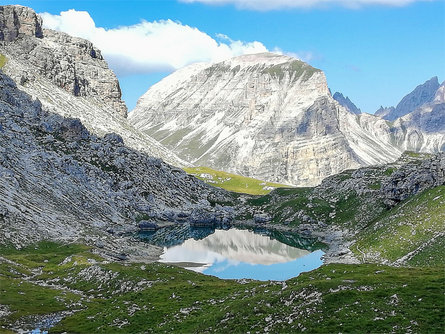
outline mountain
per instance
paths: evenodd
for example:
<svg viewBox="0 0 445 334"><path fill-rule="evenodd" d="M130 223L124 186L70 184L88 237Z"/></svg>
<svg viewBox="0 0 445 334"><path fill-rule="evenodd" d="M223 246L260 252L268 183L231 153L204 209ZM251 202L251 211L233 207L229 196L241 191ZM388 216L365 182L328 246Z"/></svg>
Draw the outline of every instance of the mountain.
<svg viewBox="0 0 445 334"><path fill-rule="evenodd" d="M390 143L396 146L402 150L421 152L437 152L445 150L445 83L442 83L435 91L432 98L428 98L429 102L424 103L409 113L398 118L392 122L385 125L388 126L387 131L390 135ZM405 97L402 101L407 99Z"/></svg>
<svg viewBox="0 0 445 334"><path fill-rule="evenodd" d="M230 213L214 207L216 202L227 197L226 192L211 187L181 170L147 154L172 158L178 165L181 161L155 141L129 125L126 116L126 108L121 98L118 81L96 48L88 41L41 28L41 19L31 9L20 6L0 6L0 13L0 207L0 230L0 244L11 244L18 247L43 239L60 240L83 240L89 244L94 244L117 257L123 253L134 257L143 256L148 260L159 254L159 249L133 242L123 234L137 232L139 221L148 219L162 226L189 219L196 221L207 220L230 219Z"/></svg>
<svg viewBox="0 0 445 334"><path fill-rule="evenodd" d="M341 106L331 97L324 73L294 58L270 53L239 56L217 64L194 64L177 71L149 89L140 99L134 111L129 114L129 120L135 127L156 139L183 159L191 163L269 181L305 186L318 184L323 178L346 169L362 165L379 163L396 159L402 152L381 140L380 136L365 132L357 121L356 116Z"/></svg>
<svg viewBox="0 0 445 334"><path fill-rule="evenodd" d="M329 263L332 256L335 262L341 261L347 263L366 262L365 259L377 262L405 264L430 248L434 249L444 242L445 222L445 153L427 154L405 152L397 161L381 166L373 166L350 170L329 177L316 187L285 189L277 189L262 197L240 204L238 220L259 215L272 226L287 226L302 235L316 238L330 246L323 258ZM437 254L442 261L444 256Z"/></svg>
<svg viewBox="0 0 445 334"><path fill-rule="evenodd" d="M411 92L404 97L398 104L394 109L382 110L379 109L376 113L377 116L380 116L386 120L393 121L398 118L410 113L419 107L425 104L433 101L440 84L439 84L437 76L435 76L424 83L418 86Z"/></svg>
<svg viewBox="0 0 445 334"><path fill-rule="evenodd" d="M117 98L105 94L115 80L99 58L97 66L107 73L105 82L95 83L83 40L63 44L58 55L63 60L52 59L50 53L60 46L60 42L45 38L52 33L39 29L39 19L31 10L17 7L0 7L0 34L1 38L0 79L0 332L113 333L167 332L172 333L206 332L229 333L365 332L444 333L444 294L445 196L445 153L430 154L406 152L391 164L350 169L326 178L316 187L277 189L262 197L230 193L212 187L178 169L125 144L121 135L110 133L99 136L89 131L83 121L65 116L72 113L89 122L88 127L99 133L115 128L124 134L143 136L127 123ZM281 141L296 137L306 147L305 159L321 163L338 163L344 155L356 164L370 164L387 156L400 154L399 145L414 145L420 149L437 149L443 140L445 89L443 85L437 90L433 99L393 122L368 114L355 115L337 103L328 93L323 74L303 63L270 55L260 55L253 63L236 68L247 80L217 68L208 75L214 84L225 98L214 102L220 113L226 108L231 112L220 116L231 126L223 129L228 133L237 119L233 109L237 106L249 125L256 126L265 117L269 132L281 121ZM139 224L159 227L160 236L173 243L191 237L202 238L221 224L258 228L280 241L313 238L326 244L323 266L285 281L224 280L153 261L159 259L162 249L135 238ZM232 257L232 263L249 256L261 264L295 258L302 253L261 236L247 239L246 233L216 233L206 240L208 248L231 255L236 248L243 248L243 258ZM31 45L29 55L40 45L47 47L49 61L40 68L15 48ZM57 72L71 52L80 53L69 62L75 65L81 61L87 74ZM186 86L191 90L207 85L198 67L207 69L209 65L196 65L185 70L198 70L195 85ZM219 105L238 90L247 98L246 110L238 97L232 99L233 105ZM269 109L268 97L272 106L283 106L288 118L278 109ZM258 247L266 242L271 247L261 255ZM196 98L178 88L173 94ZM221 84L240 84L224 91ZM176 80L162 82L175 88ZM165 90L160 89L156 98L161 100ZM190 230L193 224L207 228ZM185 74L181 85L186 85L189 79ZM189 122L194 126L198 119L190 117ZM146 142L134 138L132 144ZM323 154L333 161L322 161ZM242 58L230 62L248 62Z"/></svg>
<svg viewBox="0 0 445 334"><path fill-rule="evenodd" d="M89 41L59 32L42 28L42 20L32 9L21 6L0 6L0 57L3 57L2 71L12 78L20 88L41 102L46 109L61 115L80 119L87 128L95 134L101 136L111 132L119 134L129 146L179 166L188 165L156 141L133 128L126 119L127 109L121 98L121 92L118 80L112 71L108 67L99 50Z"/></svg>
<svg viewBox="0 0 445 334"><path fill-rule="evenodd" d="M333 96L334 100L335 100L349 111L355 114L360 114L361 112L361 110L347 97L345 98L342 93L336 92Z"/></svg>
<svg viewBox="0 0 445 334"><path fill-rule="evenodd" d="M102 245L108 252L130 254L137 257L143 254L148 260L161 251L145 245L141 246L122 235L137 232L140 219L149 219L160 224L169 224L186 219L203 220L216 219L214 215L221 217L230 216L230 212L211 207L210 200L214 203L227 197L224 191L214 188L176 168L138 151L125 146L121 137L115 134L108 134L101 138L90 133L79 120L63 117L46 110L41 103L20 90L12 80L0 71L0 192L0 230L0 244L11 244L19 246L43 239L60 240L84 240L90 244Z"/></svg>
<svg viewBox="0 0 445 334"><path fill-rule="evenodd" d="M381 106L374 114L376 116L378 116L384 119L388 116L387 115L394 113L395 109L394 107L385 107Z"/></svg>

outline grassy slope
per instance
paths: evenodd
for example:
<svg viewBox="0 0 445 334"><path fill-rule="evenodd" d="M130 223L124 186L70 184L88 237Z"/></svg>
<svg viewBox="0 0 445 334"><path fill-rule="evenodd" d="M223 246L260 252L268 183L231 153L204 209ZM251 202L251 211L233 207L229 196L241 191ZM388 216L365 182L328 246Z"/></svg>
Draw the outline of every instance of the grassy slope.
<svg viewBox="0 0 445 334"><path fill-rule="evenodd" d="M265 196L253 198L248 201L250 207L243 211L243 218L250 218L258 213L264 212L269 214L272 218L271 224L284 224L290 226L297 226L302 223L317 223L318 221L348 229L351 239L357 240L351 248L358 258L366 262L379 262L404 264L416 266L431 265L443 265L445 261L445 254L442 249L445 244L445 186L430 189L409 198L392 209L388 210L378 195L382 178L389 176L396 171L396 167L376 167L359 170L367 176L358 179L354 179L351 171L346 171L330 178L324 188L308 188L278 189ZM428 156L407 152L402 158L410 162L414 158L419 160ZM369 190L360 194L345 185L361 183L361 189Z"/></svg>
<svg viewBox="0 0 445 334"><path fill-rule="evenodd" d="M2 69L6 63L7 61L6 55L5 57L3 54L0 54L0 69Z"/></svg>
<svg viewBox="0 0 445 334"><path fill-rule="evenodd" d="M272 224L282 224L290 226L297 226L304 221L303 216L309 217L313 222L320 221L327 223L353 229L362 227L372 219L376 218L384 211L384 207L383 203L379 202L374 194L379 191L380 185L377 180L386 173L386 169L376 169L370 171L369 179L364 186L368 188L370 192L359 196L355 191L348 189L342 189L342 182L351 182L351 174L353 171L345 171L329 178L332 185L324 189L314 188L304 188L278 189L265 196L250 199L248 202L250 206L244 212L244 216L240 217L241 219L250 218L256 213L261 212L267 213L272 216Z"/></svg>
<svg viewBox="0 0 445 334"><path fill-rule="evenodd" d="M65 310L77 310L75 314L65 318L51 332L64 332L89 333L194 332L212 331L224 333L231 332L294 332L304 329L311 333L391 332L404 333L410 331L417 332L444 333L444 281L443 268L396 268L371 264L357 266L336 264L327 265L283 283L265 282L252 282L244 284L229 280L223 280L160 264L143 265L139 264L124 265L104 262L88 251L85 246L73 245L66 247L52 243L44 243L21 251L1 250L1 254L16 264L2 262L0 276L1 287L0 294L1 304L8 306L14 313L0 320L4 332L17 319L37 313L47 313ZM38 285L39 280L52 282L58 285L51 287Z"/></svg>
<svg viewBox="0 0 445 334"><path fill-rule="evenodd" d="M206 167L194 167L190 168L183 168L186 172L200 179L213 186L219 187L230 191L255 195L263 195L268 193L275 188L284 187L289 187L282 184L267 182L251 178L216 170Z"/></svg>
<svg viewBox="0 0 445 334"><path fill-rule="evenodd" d="M440 186L423 192L409 199L385 213L361 232L359 237L353 248L357 255L363 255L367 261L378 257L392 262L396 261L409 254L413 255L406 257L410 264L427 264L434 265L439 263L444 264L444 256L434 256L443 253L443 249L445 230L445 186Z"/></svg>

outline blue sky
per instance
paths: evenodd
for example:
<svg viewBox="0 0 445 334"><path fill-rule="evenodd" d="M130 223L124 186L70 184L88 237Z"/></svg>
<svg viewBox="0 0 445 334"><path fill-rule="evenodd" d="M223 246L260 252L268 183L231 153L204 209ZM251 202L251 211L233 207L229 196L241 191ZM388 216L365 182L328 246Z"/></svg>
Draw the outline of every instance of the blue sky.
<svg viewBox="0 0 445 334"><path fill-rule="evenodd" d="M131 110L136 101L151 85L176 68L195 61L213 61L240 54L265 49L295 55L325 72L332 92L339 91L348 96L364 111L373 113L381 105L387 106L396 105L403 96L419 84L437 75L441 82L445 79L445 1L385 0L329 0L327 5L318 5L319 0L203 0L123 1L119 0L73 1L18 1L14 3L32 7L39 13L45 12L51 14L43 17L52 27L93 40L101 49L120 79L123 96ZM71 8L75 11L60 15Z"/></svg>

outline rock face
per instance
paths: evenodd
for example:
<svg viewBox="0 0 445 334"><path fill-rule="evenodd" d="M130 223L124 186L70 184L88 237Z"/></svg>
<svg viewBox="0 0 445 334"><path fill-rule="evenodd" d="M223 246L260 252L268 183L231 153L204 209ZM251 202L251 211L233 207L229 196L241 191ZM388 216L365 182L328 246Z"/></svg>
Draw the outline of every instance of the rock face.
<svg viewBox="0 0 445 334"><path fill-rule="evenodd" d="M380 112L379 115L386 120L393 121L398 118L408 114L412 112L424 104L432 102L436 94L436 92L439 87L438 77L434 77L418 86L410 93L403 98L396 107L396 108L384 114Z"/></svg>
<svg viewBox="0 0 445 334"><path fill-rule="evenodd" d="M433 98L428 98L430 102L425 103L411 112L397 119L391 124L387 124L390 136L389 141L394 145L404 151L427 152L436 152L445 150L445 87L444 83L435 91Z"/></svg>
<svg viewBox="0 0 445 334"><path fill-rule="evenodd" d="M334 100L335 100L341 105L346 108L346 109L352 113L356 114L360 114L361 112L361 110L347 97L345 98L342 93L336 92L333 96Z"/></svg>
<svg viewBox="0 0 445 334"><path fill-rule="evenodd" d="M20 6L0 6L0 41L12 42L21 37L28 36L41 38L43 37L42 26L42 20L34 11L26 7Z"/></svg>
<svg viewBox="0 0 445 334"><path fill-rule="evenodd" d="M137 128L158 140L183 159L195 165L202 165L264 180L303 186L314 186L328 176L349 168L384 163L396 160L404 150L435 152L443 150L445 139L443 128L443 103L440 97L435 98L437 78L432 79L404 98L396 109L392 108L382 109L380 114L387 115L413 110L393 124L380 117L363 113L348 99L338 92L331 96L323 73L296 59L280 55L266 53L238 57L216 64L194 64L176 72L152 87L140 99L134 111L129 116L130 122Z"/></svg>
<svg viewBox="0 0 445 334"><path fill-rule="evenodd" d="M90 96L99 98L122 116L126 117L127 109L121 98L121 93L118 81L103 59L99 50L93 46L91 42L83 39L72 37L66 34L50 30L42 30L42 19L29 8L18 6L2 6L0 14L0 21L3 20L4 24L2 31L4 42L2 46L10 57L32 66L42 75L49 79L58 86L76 96Z"/></svg>
<svg viewBox="0 0 445 334"><path fill-rule="evenodd" d="M164 147L151 138L141 133L128 124L126 119L127 109L121 98L121 93L118 81L116 77L102 57L101 52L88 41L80 38L72 37L66 34L41 28L41 18L31 9L20 6L0 6L0 35L4 38L0 45L0 53L7 58L6 65L1 69L7 74L25 91L32 96L39 99L46 109L64 116L78 118L94 133L101 136L110 132L118 133L124 140L127 145L179 166L187 164Z"/></svg>
<svg viewBox="0 0 445 334"><path fill-rule="evenodd" d="M376 163L396 159L400 152L396 149L391 151L377 136L365 133L353 115L331 98L323 72L291 57L267 53L237 57L217 64L195 64L176 72L152 87L139 101L135 109L129 116L130 122L137 128L152 136L184 159L196 165L203 165L265 180L305 186L318 184L326 176L367 163ZM345 122L353 122L355 126L350 139L344 135L344 128L349 126Z"/></svg>
<svg viewBox="0 0 445 334"><path fill-rule="evenodd" d="M436 187L445 184L445 154L441 153L432 156L416 165L410 164L403 165L400 169L395 172L386 180L381 189L381 194L385 200L385 204L391 207L406 199L411 196L430 188Z"/></svg>
<svg viewBox="0 0 445 334"><path fill-rule="evenodd" d="M382 117L380 118L386 119L387 115L394 113L395 109L394 107L385 107L381 106L375 113L374 115L377 116Z"/></svg>
<svg viewBox="0 0 445 334"><path fill-rule="evenodd" d="M163 223L168 220L171 224L181 217L189 217L198 208L208 215L227 216L229 212L214 203L227 200L227 195L224 191L210 187L179 169L170 166L160 160L124 146L122 138L115 134L109 134L102 138L92 135L79 120L68 118L46 111L39 101L18 89L14 81L0 71L0 231L0 243L9 242L21 245L44 238L70 240L84 239L89 243L98 243L106 249L120 253L143 254L149 258L157 252L148 245L138 249L120 234L137 231L138 221L147 216L153 221Z"/></svg>

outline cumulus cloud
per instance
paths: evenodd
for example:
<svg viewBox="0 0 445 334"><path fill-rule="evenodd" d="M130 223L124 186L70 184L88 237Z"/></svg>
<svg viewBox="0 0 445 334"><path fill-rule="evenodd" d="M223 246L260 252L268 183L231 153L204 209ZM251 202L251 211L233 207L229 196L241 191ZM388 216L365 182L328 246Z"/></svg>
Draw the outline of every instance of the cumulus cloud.
<svg viewBox="0 0 445 334"><path fill-rule="evenodd" d="M212 62L221 61L238 55L267 52L267 48L261 43L256 41L246 42L231 39L227 36L221 34L213 38L196 28L169 20L156 21L152 22L143 21L138 24L110 29L105 29L97 26L87 11L77 11L72 9L56 15L45 13L40 14L43 19L44 27L65 32L71 35L88 39L100 49L114 71L120 76L137 73L148 73L174 70L195 62Z"/></svg>
<svg viewBox="0 0 445 334"><path fill-rule="evenodd" d="M233 4L240 8L264 11L277 9L294 8L308 8L315 7L338 6L338 5L349 8L357 8L368 5L400 6L404 6L414 2L425 1L435 1L433 0L178 0L185 3L192 3L196 2L214 5Z"/></svg>

